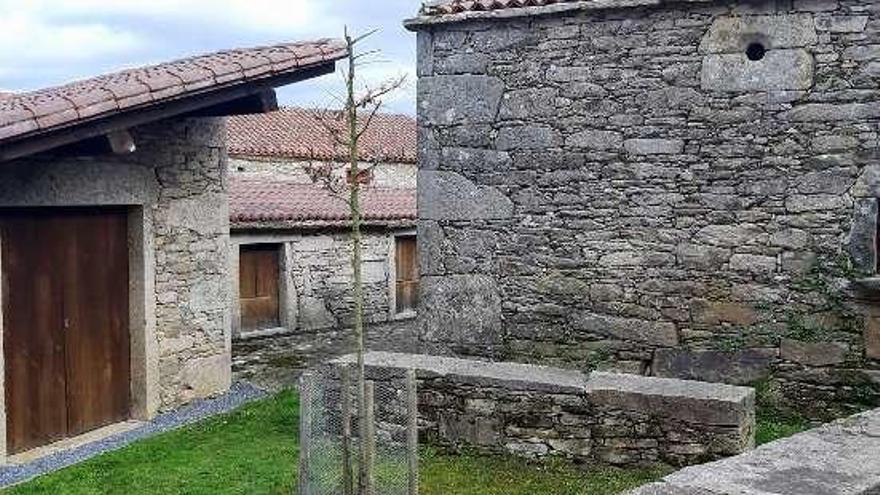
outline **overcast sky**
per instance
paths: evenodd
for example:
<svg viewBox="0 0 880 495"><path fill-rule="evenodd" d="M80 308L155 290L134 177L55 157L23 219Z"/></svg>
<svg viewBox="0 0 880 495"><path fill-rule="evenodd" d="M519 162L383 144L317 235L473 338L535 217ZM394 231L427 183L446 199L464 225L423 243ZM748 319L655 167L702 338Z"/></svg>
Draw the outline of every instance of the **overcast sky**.
<svg viewBox="0 0 880 495"><path fill-rule="evenodd" d="M376 82L403 73L409 74L408 86L388 102L391 111L414 113L415 75L415 35L403 29L402 20L416 13L421 0L0 0L0 90L23 91L62 83L124 68L160 62L186 56L228 48L339 36L347 24L355 33L380 28L365 48L383 50L378 62L363 68L364 80ZM333 103L327 92L339 92L343 83L338 74L284 88L278 92L282 105L327 106Z"/></svg>

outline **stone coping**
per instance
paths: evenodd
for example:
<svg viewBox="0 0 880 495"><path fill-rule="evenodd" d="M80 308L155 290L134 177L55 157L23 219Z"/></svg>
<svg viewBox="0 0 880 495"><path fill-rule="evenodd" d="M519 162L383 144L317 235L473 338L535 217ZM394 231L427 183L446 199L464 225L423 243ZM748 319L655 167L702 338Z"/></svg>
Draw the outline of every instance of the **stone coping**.
<svg viewBox="0 0 880 495"><path fill-rule="evenodd" d="M650 413L685 421L713 425L733 425L748 424L747 418L754 414L755 393L752 388L694 381L649 377L633 375L594 372L587 383L585 389L594 403Z"/></svg>
<svg viewBox="0 0 880 495"><path fill-rule="evenodd" d="M457 380L485 385L501 386L509 390L530 390L562 394L585 394L596 404L617 407L689 421L715 425L740 425L746 417L754 414L754 390L750 388L711 383L602 372L585 373L581 371L507 362L500 363L435 356L382 352L368 352L365 356L365 365L372 369L415 369L419 378L451 377ZM332 361L331 364L356 363L355 355L347 355Z"/></svg>
<svg viewBox="0 0 880 495"><path fill-rule="evenodd" d="M880 493L880 408L872 411L835 422L816 429L765 445L745 454L712 463L687 468L672 474L660 482L645 486L629 493L629 495L715 495L738 494L761 495L789 494L806 495L868 495Z"/></svg>
<svg viewBox="0 0 880 495"><path fill-rule="evenodd" d="M549 5L481 11L465 11L460 13L440 15L421 15L404 21L404 27L411 31L417 31L435 25L457 23L473 20L490 20L540 16L576 11L617 9L628 8L641 8L674 3L706 3L712 0L591 0L581 2L554 4Z"/></svg>
<svg viewBox="0 0 880 495"><path fill-rule="evenodd" d="M384 352L367 352L365 356L365 365L372 368L387 368L404 370L415 369L419 377L426 378L445 376L481 384L496 385L503 383L508 388L564 393L584 392L587 375L579 371L558 369L549 367L506 362L500 363L435 356ZM355 355L348 355L336 359L331 363L356 363Z"/></svg>

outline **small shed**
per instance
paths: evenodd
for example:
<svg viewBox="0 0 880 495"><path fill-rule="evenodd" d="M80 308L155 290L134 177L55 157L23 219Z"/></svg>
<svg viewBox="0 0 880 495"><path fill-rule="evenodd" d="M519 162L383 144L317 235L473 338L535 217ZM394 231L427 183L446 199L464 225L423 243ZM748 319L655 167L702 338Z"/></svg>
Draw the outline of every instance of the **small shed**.
<svg viewBox="0 0 880 495"><path fill-rule="evenodd" d="M337 144L329 127L343 124L338 113L319 109L284 108L268 114L235 116L229 123L231 236L230 269L234 275L231 281L231 308L234 372L239 376L272 387L293 385L297 367L352 351L348 329L353 322L350 216L348 201L312 180L307 171L316 167L330 167L341 181L348 174L346 150ZM411 340L415 309L419 286L416 253L416 122L411 116L377 113L361 141L362 175L362 191L365 309L372 346L398 348L379 343Z"/></svg>
<svg viewBox="0 0 880 495"><path fill-rule="evenodd" d="M335 61L347 55L344 45L331 39L220 52L111 74L43 90L0 97L0 273L2 277L2 372L0 400L0 431L7 436L0 444L0 458L122 421L151 418L160 411L228 390L231 379L228 279L229 207L224 116L277 110L274 88L334 72Z"/></svg>

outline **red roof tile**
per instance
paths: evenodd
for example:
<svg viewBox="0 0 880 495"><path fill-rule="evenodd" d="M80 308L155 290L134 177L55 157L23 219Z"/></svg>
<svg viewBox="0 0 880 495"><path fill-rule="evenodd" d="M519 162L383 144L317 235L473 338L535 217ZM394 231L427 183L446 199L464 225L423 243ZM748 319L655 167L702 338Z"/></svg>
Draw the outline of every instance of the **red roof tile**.
<svg viewBox="0 0 880 495"><path fill-rule="evenodd" d="M300 183L268 177L234 177L230 178L230 216L233 227L242 228L347 226L350 216L347 203L319 185ZM362 200L365 222L369 225L392 225L413 226L417 215L415 190L367 188L362 191Z"/></svg>
<svg viewBox="0 0 880 495"><path fill-rule="evenodd" d="M70 126L86 119L105 117L119 112L162 103L215 89L264 80L335 61L346 56L346 49L340 41L320 40L314 42L281 44L272 46L232 50L188 58L168 63L118 72L51 88L0 98L0 146L5 141L20 138L32 133L40 133Z"/></svg>
<svg viewBox="0 0 880 495"><path fill-rule="evenodd" d="M228 119L228 146L230 154L234 156L287 158L293 159L329 161L346 160L346 149L335 144L334 138L323 123L329 119L334 126L341 126L343 122L332 117L339 114L318 110L285 108L278 111L265 114L234 116ZM373 120L361 141L361 155L365 161L381 160L402 163L415 163L417 150L416 137L416 120L405 115L379 114Z"/></svg>
<svg viewBox="0 0 880 495"><path fill-rule="evenodd" d="M422 9L421 15L428 16L438 16L469 12L478 12L511 9L530 7L540 7L563 3L573 3L582 2L585 0L447 0L443 1L437 1L425 4Z"/></svg>

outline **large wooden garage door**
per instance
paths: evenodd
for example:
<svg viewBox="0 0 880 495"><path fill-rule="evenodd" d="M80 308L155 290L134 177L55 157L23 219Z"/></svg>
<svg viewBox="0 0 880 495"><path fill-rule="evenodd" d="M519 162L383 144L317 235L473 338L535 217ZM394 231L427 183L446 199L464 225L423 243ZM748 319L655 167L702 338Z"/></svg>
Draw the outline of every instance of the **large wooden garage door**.
<svg viewBox="0 0 880 495"><path fill-rule="evenodd" d="M124 210L41 210L0 212L0 229L2 233L2 277L8 450L14 453L126 419L129 415L130 365L127 215Z"/></svg>

